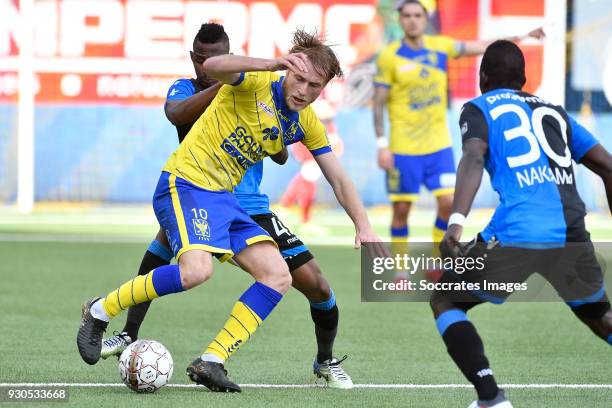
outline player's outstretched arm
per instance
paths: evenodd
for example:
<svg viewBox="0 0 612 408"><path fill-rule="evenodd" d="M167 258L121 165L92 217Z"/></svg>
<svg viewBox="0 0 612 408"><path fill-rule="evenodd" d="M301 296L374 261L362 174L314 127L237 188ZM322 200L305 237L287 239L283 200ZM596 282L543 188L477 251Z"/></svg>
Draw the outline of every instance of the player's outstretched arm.
<svg viewBox="0 0 612 408"><path fill-rule="evenodd" d="M193 122L202 115L217 94L220 88L223 84L219 82L189 97L182 100L167 100L164 109L167 118L174 126L178 126Z"/></svg>
<svg viewBox="0 0 612 408"><path fill-rule="evenodd" d="M545 37L545 33L542 27L539 27L522 36L516 36L504 38L499 38L490 40L478 41L469 41L465 42L465 47L463 52L460 56L468 56L483 55L489 45L498 40L502 40L502 39L514 42L521 41L528 38L534 38L539 40Z"/></svg>
<svg viewBox="0 0 612 408"><path fill-rule="evenodd" d="M388 142L384 135L384 111L387 104L389 93L389 88L382 86L376 86L374 89L373 104L374 124L377 143L377 148L378 164L381 169L388 170L392 167L392 155L389 149Z"/></svg>
<svg viewBox="0 0 612 408"><path fill-rule="evenodd" d="M581 161L585 166L602 178L605 187L609 208L612 213L612 157L608 151L600 144L597 144L584 155Z"/></svg>
<svg viewBox="0 0 612 408"><path fill-rule="evenodd" d="M209 58L203 63L203 67L207 75L220 81L226 84L233 84L237 82L240 77L240 73L258 71L267 71L290 70L297 72L307 72L306 62L307 56L302 53L293 53L285 56L273 59L269 59L257 58L227 54Z"/></svg>

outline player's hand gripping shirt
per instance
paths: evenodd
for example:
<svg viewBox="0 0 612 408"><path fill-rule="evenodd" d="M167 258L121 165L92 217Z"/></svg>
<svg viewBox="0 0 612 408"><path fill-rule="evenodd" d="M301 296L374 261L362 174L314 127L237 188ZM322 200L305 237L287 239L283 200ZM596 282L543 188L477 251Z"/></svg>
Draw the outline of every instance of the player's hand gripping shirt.
<svg viewBox="0 0 612 408"><path fill-rule="evenodd" d="M377 59L377 74L374 80L376 86L383 86L389 88L388 109L390 124L390 148L393 153L409 155L423 155L439 151L452 145L451 144L447 122L447 100L448 86L447 59L459 56L463 51L464 44L442 36L424 36L422 49L414 50L401 41L392 42L382 50Z"/></svg>
<svg viewBox="0 0 612 408"><path fill-rule="evenodd" d="M241 74L240 78L235 85L224 85L205 112L196 122L177 150L170 156L163 170L173 174L207 190L216 191L232 191L249 168L267 156L280 152L284 146L301 141L315 156L331 151L324 127L310 106L299 112L290 111L286 105L282 89L283 77L271 72L250 72Z"/></svg>
<svg viewBox="0 0 612 408"><path fill-rule="evenodd" d="M485 160L485 167L490 176L493 188L499 194L500 202L490 223L482 233L483 238L487 241L494 237L502 243L547 243L582 242L589 239L584 224L585 207L576 189L572 160L578 162L597 142L593 136L568 115L562 107L556 106L528 93L504 89L489 92L467 103L462 110L460 124L464 142L471 138L480 138L488 142L488 150Z"/></svg>

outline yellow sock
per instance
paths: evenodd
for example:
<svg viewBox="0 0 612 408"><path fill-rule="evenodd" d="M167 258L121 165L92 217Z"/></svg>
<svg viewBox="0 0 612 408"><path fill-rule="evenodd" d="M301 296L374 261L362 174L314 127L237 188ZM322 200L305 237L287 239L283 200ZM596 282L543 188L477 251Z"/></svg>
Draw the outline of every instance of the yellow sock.
<svg viewBox="0 0 612 408"><path fill-rule="evenodd" d="M434 225L432 232L432 237L434 245L433 256L439 256L440 254L439 249L439 245L443 238L446 232L447 228L447 222L439 218L437 218Z"/></svg>
<svg viewBox="0 0 612 408"><path fill-rule="evenodd" d="M113 318L124 310L131 306L148 301L159 297L152 282L152 276L154 271L144 275L140 275L122 285L108 294L102 301L102 306L109 317Z"/></svg>
<svg viewBox="0 0 612 408"><path fill-rule="evenodd" d="M238 300L234 306L229 318L222 329L204 351L204 354L212 354L224 361L240 348L253 334L262 323L262 319L245 304Z"/></svg>

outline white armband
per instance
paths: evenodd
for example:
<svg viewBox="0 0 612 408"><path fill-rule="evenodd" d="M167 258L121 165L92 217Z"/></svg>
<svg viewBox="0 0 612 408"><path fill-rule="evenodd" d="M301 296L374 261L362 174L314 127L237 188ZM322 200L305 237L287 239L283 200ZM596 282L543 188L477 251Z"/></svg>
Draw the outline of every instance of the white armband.
<svg viewBox="0 0 612 408"><path fill-rule="evenodd" d="M465 222L466 218L463 214L457 212L452 214L451 214L449 218L448 223L449 226L455 224L461 226L463 226Z"/></svg>

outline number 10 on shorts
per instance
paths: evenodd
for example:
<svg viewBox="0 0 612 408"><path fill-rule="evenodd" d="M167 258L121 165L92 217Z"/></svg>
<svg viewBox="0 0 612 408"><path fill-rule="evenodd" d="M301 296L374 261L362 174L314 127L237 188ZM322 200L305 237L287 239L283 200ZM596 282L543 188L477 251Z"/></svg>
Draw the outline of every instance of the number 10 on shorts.
<svg viewBox="0 0 612 408"><path fill-rule="evenodd" d="M209 225L207 219L207 211L202 208L197 209L192 207L191 211L194 216L192 220L194 229L194 234L201 240L210 240L210 230Z"/></svg>

